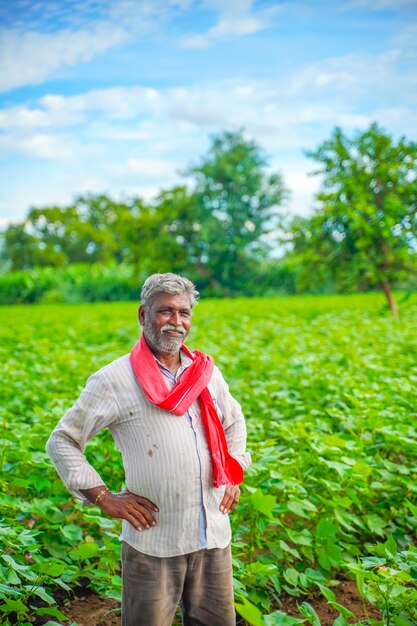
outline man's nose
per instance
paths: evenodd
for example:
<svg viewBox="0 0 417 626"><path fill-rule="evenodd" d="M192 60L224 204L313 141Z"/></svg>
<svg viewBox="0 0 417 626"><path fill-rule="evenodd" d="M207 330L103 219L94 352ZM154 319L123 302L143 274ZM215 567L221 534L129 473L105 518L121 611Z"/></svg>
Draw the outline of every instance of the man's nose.
<svg viewBox="0 0 417 626"><path fill-rule="evenodd" d="M181 317L179 312L177 311L171 313L171 323L176 326L178 326L182 325L181 321Z"/></svg>

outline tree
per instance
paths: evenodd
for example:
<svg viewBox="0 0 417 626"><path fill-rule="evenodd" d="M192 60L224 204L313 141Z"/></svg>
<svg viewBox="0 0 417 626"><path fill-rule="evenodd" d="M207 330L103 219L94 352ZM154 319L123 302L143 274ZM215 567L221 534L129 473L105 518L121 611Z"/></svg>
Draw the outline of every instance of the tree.
<svg viewBox="0 0 417 626"><path fill-rule="evenodd" d="M53 246L42 242L37 235L29 233L26 227L26 222L18 224L11 224L2 235L2 255L4 259L4 263L7 269L18 270L22 270L31 268L36 265L43 266L47 265L58 266L63 265L67 259L61 250L56 250Z"/></svg>
<svg viewBox="0 0 417 626"><path fill-rule="evenodd" d="M245 292L250 279L251 268L265 258L271 248L266 235L276 227L277 208L287 193L280 174L266 174L267 158L257 144L244 138L243 133L239 132L223 132L213 138L210 149L199 165L191 168L188 173L195 178L196 220L199 230L199 242L193 247L199 274L199 282L201 287L208 285L214 294L220 295Z"/></svg>
<svg viewBox="0 0 417 626"><path fill-rule="evenodd" d="M317 150L306 153L323 166L313 174L323 174L322 186L317 198L319 204L312 217L306 218L295 218L289 228L295 256L305 267L305 276L314 273L317 281L330 276L341 289L379 287L384 293L389 307L394 317L399 314L393 294L393 285L412 271L416 271L417 249L417 144L402 138L396 142L373 122L365 132L358 132L351 138L347 137L339 127L335 129L330 139L321 144Z"/></svg>
<svg viewBox="0 0 417 626"><path fill-rule="evenodd" d="M53 207L32 208L22 223L9 226L3 234L3 247L2 254L12 270L25 269L35 266L61 266L73 263L106 263L113 260L121 263L127 255L126 240L139 214L140 200L136 198L130 205L115 201L104 195L90 194L76 198L72 205L65 207Z"/></svg>
<svg viewBox="0 0 417 626"><path fill-rule="evenodd" d="M170 271L192 275L195 264L194 250L199 226L194 224L196 213L194 196L185 186L179 186L161 192L154 201L145 206L141 205L136 217L125 231L125 240L128 251L126 257L134 265L138 273L166 272Z"/></svg>
<svg viewBox="0 0 417 626"><path fill-rule="evenodd" d="M266 279L268 254L273 240L267 236L277 227L277 209L286 194L280 174L267 174L267 158L255 142L245 139L242 132L225 132L213 137L210 149L197 165L189 169L188 174L191 178L189 186L177 186L161 192L157 198L145 205L139 198L133 198L123 203L114 201L107 196L90 194L78 198L68 207L32 208L23 223L8 228L4 234L2 254L5 266L11 269L22 269L38 265L58 266L74 263L91 263L126 262L133 265L138 275L171 270L189 275L197 284L199 289L214 295L233 295L251 293L253 283L260 278L268 283L268 289L274 286ZM275 278L281 274L274 271Z"/></svg>

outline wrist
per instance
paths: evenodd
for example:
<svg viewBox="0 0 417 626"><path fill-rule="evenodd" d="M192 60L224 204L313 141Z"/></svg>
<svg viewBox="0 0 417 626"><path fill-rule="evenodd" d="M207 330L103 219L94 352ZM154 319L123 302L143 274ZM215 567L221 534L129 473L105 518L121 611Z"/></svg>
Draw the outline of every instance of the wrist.
<svg viewBox="0 0 417 626"><path fill-rule="evenodd" d="M102 511L106 513L109 510L109 504L111 509L111 504L112 498L116 495L109 490L107 490L107 491L98 502L97 505Z"/></svg>
<svg viewBox="0 0 417 626"><path fill-rule="evenodd" d="M95 499L93 504L98 506L101 507L101 505L106 498L110 492L110 490L106 487L105 487L98 493Z"/></svg>

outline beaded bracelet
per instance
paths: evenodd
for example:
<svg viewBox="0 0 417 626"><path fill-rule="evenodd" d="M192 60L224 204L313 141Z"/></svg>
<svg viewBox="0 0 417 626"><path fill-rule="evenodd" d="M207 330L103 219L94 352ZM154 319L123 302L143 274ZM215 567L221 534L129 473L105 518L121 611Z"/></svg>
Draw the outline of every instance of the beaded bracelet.
<svg viewBox="0 0 417 626"><path fill-rule="evenodd" d="M109 490L107 487L101 491L96 498L94 502L94 505L96 505L101 497L110 491Z"/></svg>

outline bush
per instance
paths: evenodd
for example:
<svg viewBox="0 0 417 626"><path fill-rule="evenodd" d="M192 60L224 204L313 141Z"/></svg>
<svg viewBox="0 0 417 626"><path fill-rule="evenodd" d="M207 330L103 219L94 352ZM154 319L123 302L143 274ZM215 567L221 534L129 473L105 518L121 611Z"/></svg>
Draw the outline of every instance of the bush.
<svg viewBox="0 0 417 626"><path fill-rule="evenodd" d="M0 304L44 303L59 302L69 303L84 302L137 300L140 285L144 277L135 275L133 267L126 265L112 265L106 266L100 265L74 264L64 268L37 268L30 270L6 273L0 276Z"/></svg>

